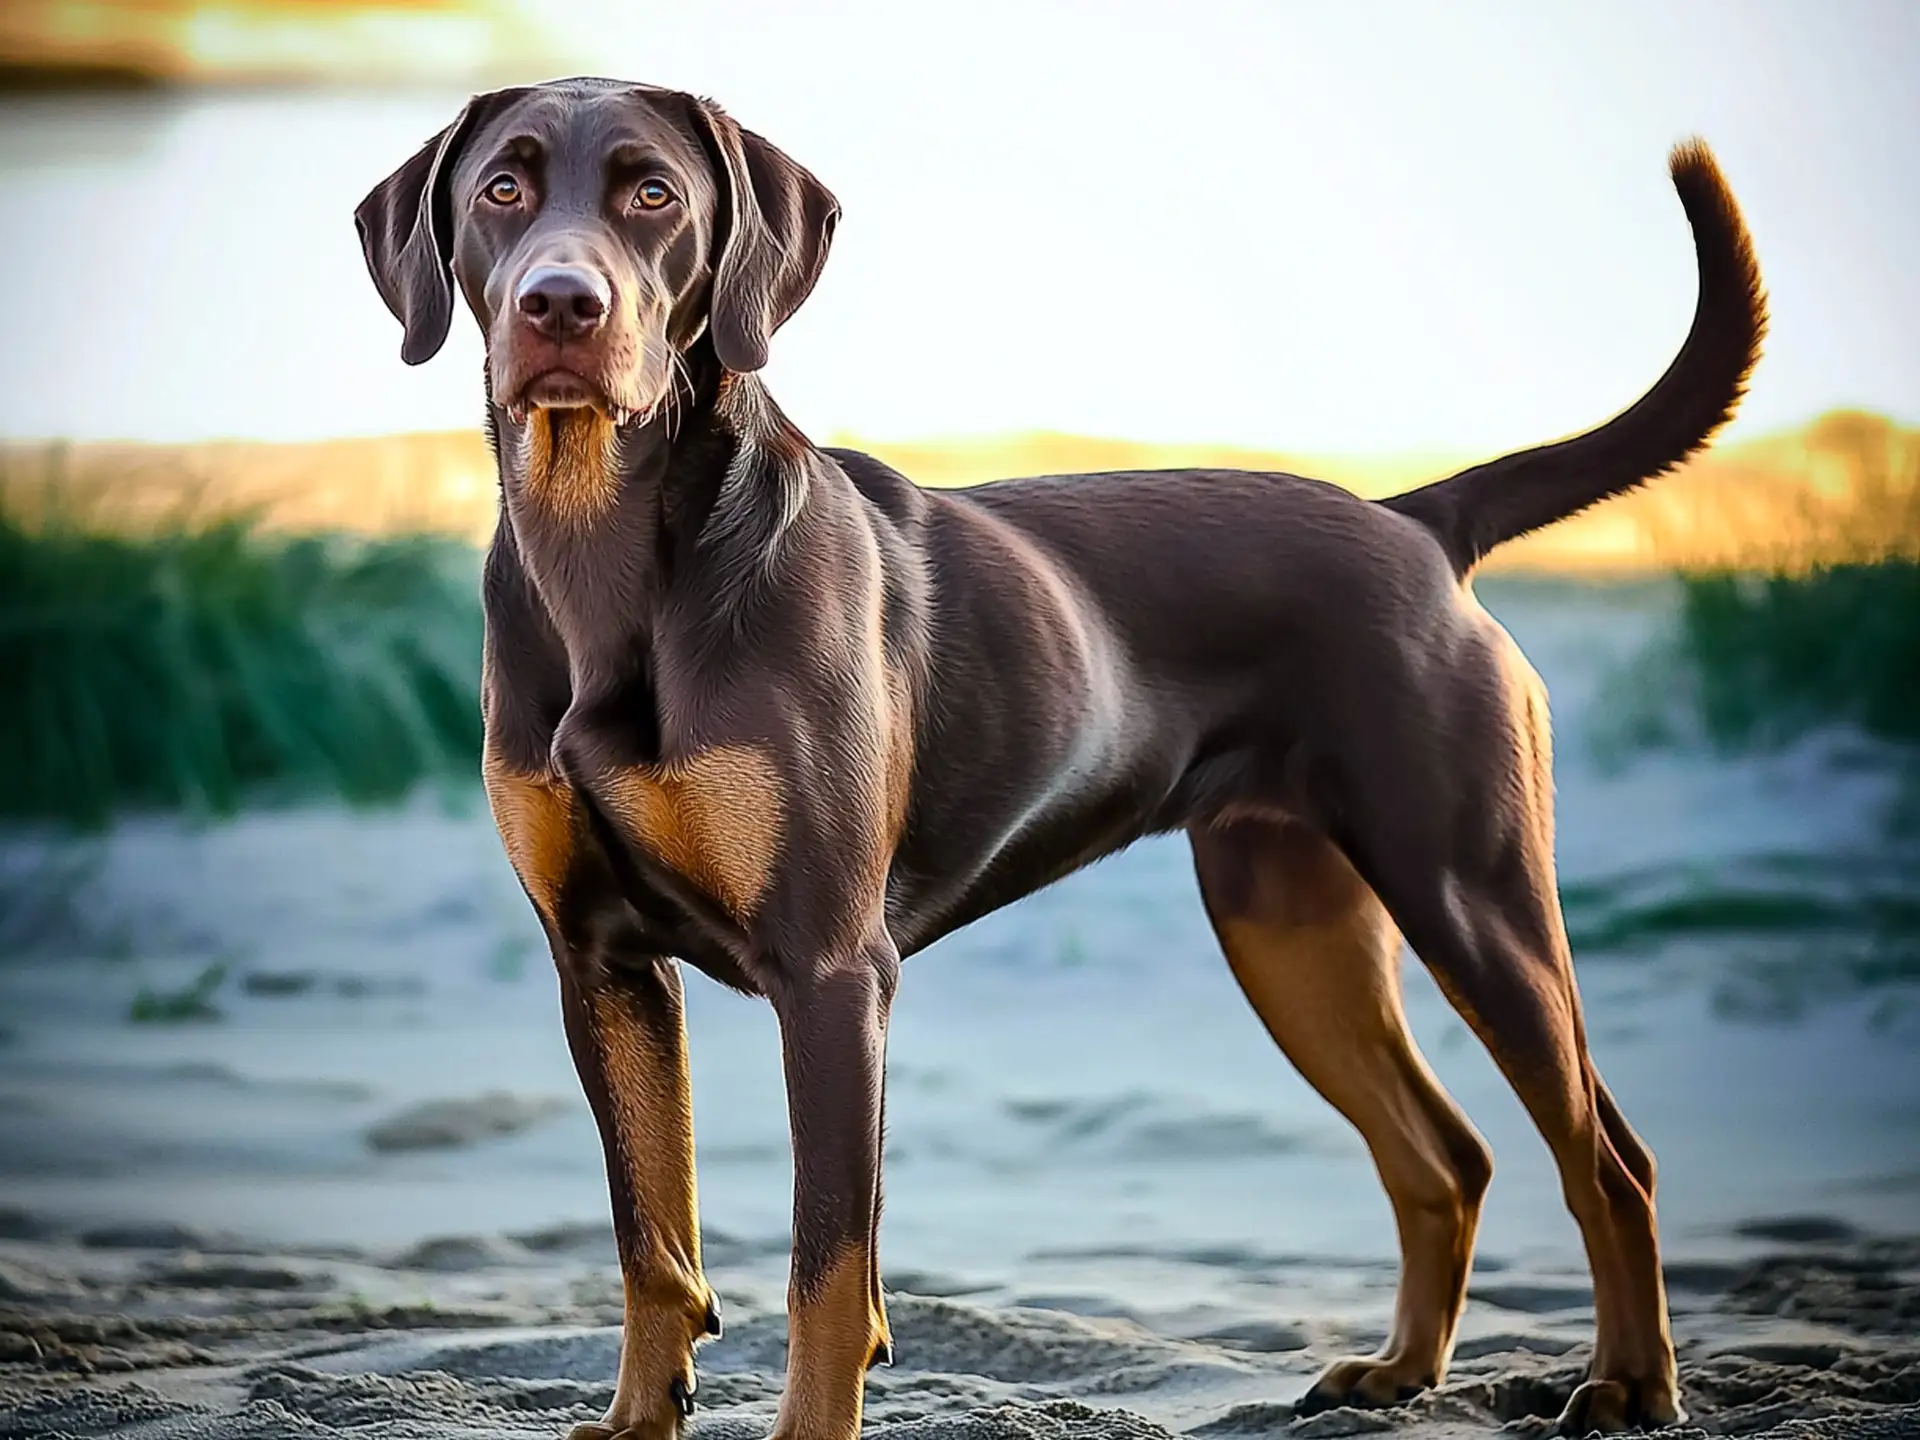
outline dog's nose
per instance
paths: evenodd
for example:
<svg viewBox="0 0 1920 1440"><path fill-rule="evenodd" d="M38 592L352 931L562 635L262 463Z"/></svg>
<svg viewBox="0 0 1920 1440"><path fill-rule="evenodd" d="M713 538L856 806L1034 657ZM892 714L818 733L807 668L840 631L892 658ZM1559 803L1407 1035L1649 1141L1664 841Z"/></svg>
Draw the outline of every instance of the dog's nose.
<svg viewBox="0 0 1920 1440"><path fill-rule="evenodd" d="M543 335L562 341L590 334L604 322L611 303L610 286L605 278L594 269L571 265L540 265L529 270L516 288L516 305L523 319Z"/></svg>

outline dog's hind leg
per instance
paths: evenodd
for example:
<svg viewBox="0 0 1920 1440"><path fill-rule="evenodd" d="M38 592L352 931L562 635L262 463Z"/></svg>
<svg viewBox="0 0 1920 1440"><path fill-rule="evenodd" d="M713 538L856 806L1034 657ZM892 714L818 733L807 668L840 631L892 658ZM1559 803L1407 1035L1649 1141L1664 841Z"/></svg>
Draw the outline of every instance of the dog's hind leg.
<svg viewBox="0 0 1920 1440"><path fill-rule="evenodd" d="M514 773L492 758L485 767L488 792L508 853L546 929L559 973L563 1018L571 1054L602 1138L625 1301L621 1354L613 1401L603 1420L575 1427L568 1440L673 1440L694 1405L694 1344L719 1330L719 1311L702 1272L683 993L678 963L646 951L569 787Z"/></svg>
<svg viewBox="0 0 1920 1440"><path fill-rule="evenodd" d="M1398 932L1377 899L1329 840L1301 826L1247 820L1194 831L1191 838L1205 905L1237 980L1271 1035L1304 1077L1362 1133L1389 1196L1400 1236L1402 1265L1392 1333L1377 1355L1337 1361L1324 1372L1299 1404L1299 1414L1342 1405L1386 1406L1437 1383L1445 1371L1464 1298L1481 1200L1492 1173L1487 1147L1431 1074L1407 1030L1401 1006Z"/></svg>
<svg viewBox="0 0 1920 1440"><path fill-rule="evenodd" d="M1552 1149L1567 1204L1580 1226L1593 1277L1597 1341L1589 1377L1571 1396L1560 1423L1568 1434L1682 1420L1664 1290L1653 1193L1654 1159L1621 1115L1591 1060L1558 896L1553 859L1551 759L1544 689L1504 631L1485 619L1441 668L1426 673L1438 696L1379 695L1380 712L1397 717L1394 741L1346 758L1345 845L1448 998L1485 1044ZM1435 756L1435 736L1455 737L1445 754Z"/></svg>

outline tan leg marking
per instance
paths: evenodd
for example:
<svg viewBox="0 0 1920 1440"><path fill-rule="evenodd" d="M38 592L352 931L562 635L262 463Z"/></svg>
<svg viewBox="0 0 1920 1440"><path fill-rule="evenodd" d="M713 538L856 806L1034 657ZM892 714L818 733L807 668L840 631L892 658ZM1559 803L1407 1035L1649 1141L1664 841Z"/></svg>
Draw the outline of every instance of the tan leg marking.
<svg viewBox="0 0 1920 1440"><path fill-rule="evenodd" d="M664 767L636 767L607 772L596 785L619 825L663 863L721 903L737 919L751 916L772 875L781 840L782 803L779 775L765 753L753 746L718 746Z"/></svg>
<svg viewBox="0 0 1920 1440"><path fill-rule="evenodd" d="M519 773L490 750L482 760L487 793L509 858L546 925L560 967L571 1047L605 1144L622 1271L625 1311L615 1398L603 1420L575 1427L570 1440L673 1440L681 1426L671 1387L676 1380L693 1392L693 1345L704 1332L711 1297L701 1267L690 1088L679 983L673 972L606 973L590 938L563 933L558 904L567 876L584 861L580 845L581 812L571 787ZM646 1011L640 1010L635 985L651 985Z"/></svg>
<svg viewBox="0 0 1920 1440"><path fill-rule="evenodd" d="M604 1420L575 1430L578 1440L602 1440L611 1436L664 1439L678 1432L680 1420L670 1389L676 1379L691 1394L694 1384L693 1347L704 1331L711 1297L702 1271L690 1088L685 1045L663 1043L660 1031L636 1018L620 990L605 987L587 993L588 1024L610 1096L614 1135L608 1163L621 1165L626 1183L613 1188L631 1195L635 1220L623 1240L621 1258L625 1307L621 1355L614 1399Z"/></svg>
<svg viewBox="0 0 1920 1440"><path fill-rule="evenodd" d="M569 786L547 782L512 769L491 749L482 756L483 779L490 806L508 858L542 917L550 926L554 922L559 891L575 855L577 803Z"/></svg>
<svg viewBox="0 0 1920 1440"><path fill-rule="evenodd" d="M1596 1337L1590 1379L1575 1390L1559 1423L1565 1433L1682 1421L1655 1217L1653 1158L1613 1105L1589 1053L1574 970L1560 908L1554 862L1550 724L1544 687L1509 636L1488 619L1504 690L1504 733L1490 725L1486 741L1504 751L1477 779L1510 844L1500 865L1453 870L1451 890L1415 910L1424 960L1452 1004L1478 1035L1528 1111L1554 1156L1567 1206L1580 1226L1593 1280Z"/></svg>
<svg viewBox="0 0 1920 1440"><path fill-rule="evenodd" d="M562 412L536 408L528 419L524 490L528 499L569 524L584 525L604 515L612 506L619 493L618 432L610 419L595 410L579 409Z"/></svg>
<svg viewBox="0 0 1920 1440"><path fill-rule="evenodd" d="M1238 982L1267 1030L1302 1075L1359 1130L1368 1145L1395 1214L1403 1256L1392 1333L1376 1356L1337 1361L1308 1392L1314 1404L1392 1405L1415 1390L1437 1383L1445 1373L1464 1301L1481 1201L1492 1172L1486 1145L1437 1082L1407 1032L1400 994L1399 934L1379 902L1331 843L1305 832L1257 824L1195 837L1196 858L1209 913Z"/></svg>
<svg viewBox="0 0 1920 1440"><path fill-rule="evenodd" d="M1535 994L1534 1014L1550 1018L1549 1043L1529 1050L1527 1027L1511 1036L1488 1024L1479 1033L1540 1127L1559 1165L1566 1200L1582 1229L1594 1282L1596 1326L1593 1378L1576 1391L1561 1419L1563 1430L1615 1430L1642 1423L1671 1424L1686 1419L1680 1403L1653 1197L1654 1160L1614 1105L1592 1061L1558 893L1554 859L1551 725L1545 685L1504 629L1502 655L1513 697L1514 726L1520 739L1520 798L1527 814L1529 881L1522 894L1473 897L1509 922L1509 930L1544 945L1533 966L1516 967Z"/></svg>
<svg viewBox="0 0 1920 1440"><path fill-rule="evenodd" d="M891 1343L870 1246L849 1246L811 1293L795 1290L789 1297L790 1328L786 1385L774 1433L775 1440L858 1440L862 1416L865 1373L877 1349Z"/></svg>

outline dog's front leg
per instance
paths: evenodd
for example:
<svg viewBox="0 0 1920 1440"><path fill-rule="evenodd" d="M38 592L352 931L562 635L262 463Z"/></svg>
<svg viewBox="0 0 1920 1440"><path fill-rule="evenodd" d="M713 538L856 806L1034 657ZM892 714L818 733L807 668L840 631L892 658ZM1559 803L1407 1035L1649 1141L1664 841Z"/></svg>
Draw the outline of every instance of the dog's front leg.
<svg viewBox="0 0 1920 1440"><path fill-rule="evenodd" d="M865 1373L872 1363L891 1363L892 1350L877 1266L885 1043L890 1003L897 983L899 956L891 941L881 934L855 949L855 953L796 975L775 999L782 1037L795 1167L795 1205L789 1303L789 1369L774 1440L855 1440L860 1430Z"/></svg>
<svg viewBox="0 0 1920 1440"><path fill-rule="evenodd" d="M564 1026L576 1068L602 1137L624 1293L623 1341L614 1401L602 1421L575 1428L569 1440L671 1440L694 1402L693 1346L702 1334L718 1334L719 1316L701 1268L683 990L677 963L649 952L587 827L577 794L565 783L517 770L490 748L484 768L488 795L507 853L545 928L559 975Z"/></svg>
<svg viewBox="0 0 1920 1440"><path fill-rule="evenodd" d="M691 1103L681 979L677 963L663 958L626 959L614 966L581 957L560 967L562 1000L568 1043L602 1137L624 1290L623 1339L614 1399L603 1421L575 1427L568 1440L671 1440L694 1407L693 1347L702 1334L719 1334L718 1307L703 1277L697 1209Z"/></svg>

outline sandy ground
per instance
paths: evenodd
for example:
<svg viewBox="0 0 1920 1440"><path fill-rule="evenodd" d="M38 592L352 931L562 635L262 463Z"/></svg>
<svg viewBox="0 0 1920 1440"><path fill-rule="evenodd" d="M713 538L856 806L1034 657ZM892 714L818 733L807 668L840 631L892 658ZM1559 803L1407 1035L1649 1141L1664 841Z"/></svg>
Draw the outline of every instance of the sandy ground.
<svg viewBox="0 0 1920 1440"><path fill-rule="evenodd" d="M102 1436L206 1440L303 1436L555 1436L608 1402L618 1343L619 1292L609 1233L588 1225L508 1237L443 1237L394 1254L257 1248L160 1224L108 1226L72 1235L44 1216L1 1213L0 1322L0 1436ZM1376 1324L1311 1318L1337 1267L1301 1261L1276 1278L1302 1304L1298 1316L1255 1321L1207 1306L1109 1315L1008 1304L956 1277L906 1276L888 1298L899 1362L869 1379L868 1430L929 1440L986 1440L990 1437L1344 1435L1391 1431L1417 1437L1543 1431L1582 1372L1588 1323L1580 1287L1498 1272L1476 1282L1471 1324L1445 1386L1391 1412L1343 1410L1295 1420L1290 1406L1327 1358L1380 1338ZM1802 1222L1770 1233L1805 1236L1747 1263L1670 1264L1685 1399L1696 1433L1786 1436L1920 1434L1920 1242L1864 1239L1837 1225ZM770 1430L785 1356L779 1257L716 1234L710 1271L726 1299L727 1334L701 1351L697 1436L747 1438Z"/></svg>
<svg viewBox="0 0 1920 1440"><path fill-rule="evenodd" d="M600 1153L560 1035L550 965L475 795L367 815L334 808L258 812L210 828L145 818L77 853L26 834L0 841L0 1255L0 1437L557 1436L607 1403L620 1321ZM1408 1011L1420 1044L1497 1155L1461 1343L1446 1387L1394 1411L1293 1418L1290 1407L1327 1360L1377 1345L1392 1313L1392 1220L1363 1146L1266 1041L1218 958L1179 845L1154 840L957 934L908 966L890 1040L885 1272L900 1363L871 1377L869 1428L933 1439L1536 1432L1580 1377L1593 1322L1585 1266L1548 1157L1513 1094L1416 965L1408 964ZM1920 1434L1920 1238L1920 1154L1920 973L1878 916L1910 913L1920 851L1877 821L1900 796L1896 773L1858 745L1823 745L1737 763L1684 754L1605 757L1609 667L1644 644L1670 603L1660 592L1489 586L1483 592L1548 677L1559 712L1560 861L1594 1051L1622 1104L1661 1157L1661 1214L1687 1406L1710 1434ZM694 980L688 994L703 1219L728 1334L702 1352L697 1436L749 1440L770 1430L782 1369L789 1165L776 1033L766 1008Z"/></svg>

